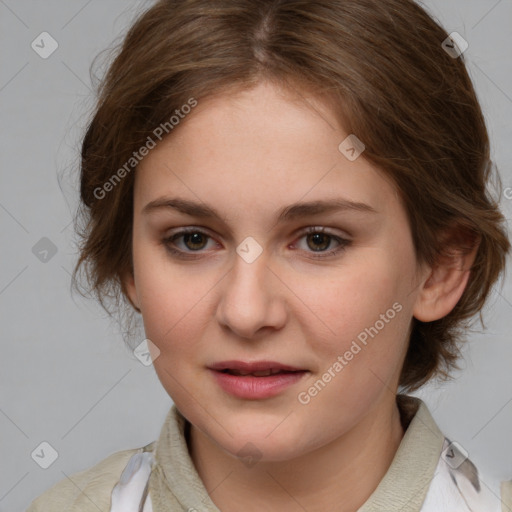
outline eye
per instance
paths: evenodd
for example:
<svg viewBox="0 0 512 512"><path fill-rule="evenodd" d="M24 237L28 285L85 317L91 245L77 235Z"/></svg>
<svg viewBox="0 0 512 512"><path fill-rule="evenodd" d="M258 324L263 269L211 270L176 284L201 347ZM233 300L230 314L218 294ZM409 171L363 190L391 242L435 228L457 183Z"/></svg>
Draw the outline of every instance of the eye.
<svg viewBox="0 0 512 512"><path fill-rule="evenodd" d="M306 231L299 239L305 238L307 249L303 250L311 249L312 253L322 253L317 255L312 255L313 258L324 258L336 255L350 245L351 241L344 238L325 231L325 228L321 227L309 227ZM327 250L332 245L333 239L337 245L333 249Z"/></svg>
<svg viewBox="0 0 512 512"><path fill-rule="evenodd" d="M186 254L192 252L199 252L207 246L207 242L212 238L208 234L196 228L188 228L175 233L170 236L163 239L162 241L168 252L178 257L189 258L193 258L197 255L190 254ZM182 238L182 248L175 249L175 247L180 245L176 241Z"/></svg>
<svg viewBox="0 0 512 512"><path fill-rule="evenodd" d="M163 239L162 242L168 252L177 258L190 259L200 258L204 249L208 249L208 242L214 239L205 232L197 228L190 227L179 231ZM320 259L334 256L350 245L351 241L339 236L328 232L322 227L310 227L300 236L299 240L305 239L306 243L306 248L302 247L301 250L311 253L309 257ZM334 240L336 246L329 250Z"/></svg>

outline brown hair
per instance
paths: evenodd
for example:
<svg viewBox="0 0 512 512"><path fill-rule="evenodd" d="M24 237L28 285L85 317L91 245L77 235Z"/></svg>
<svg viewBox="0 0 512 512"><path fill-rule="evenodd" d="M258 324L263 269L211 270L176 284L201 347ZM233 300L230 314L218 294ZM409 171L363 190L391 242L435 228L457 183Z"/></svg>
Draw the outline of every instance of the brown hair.
<svg viewBox="0 0 512 512"><path fill-rule="evenodd" d="M440 236L450 227L457 234L450 243L459 249L471 234L480 244L467 287L455 308L444 318L426 324L413 318L409 345L399 385L413 391L436 374L446 377L460 355L459 344L468 319L480 311L490 291L503 269L510 244L502 224L504 219L487 188L493 166L485 122L462 56L454 59L441 46L449 34L412 0L210 0L161 0L139 17L130 30L100 86L98 106L83 141L81 167L82 228L81 254L73 276L84 270L88 286L105 308L114 299L117 311L127 299L122 278L132 269L131 248L134 173L136 166L133 155L182 105L231 90L249 88L264 78L298 91L309 92L329 99L344 129L360 138L366 146L364 156L394 181L409 218L417 260L432 265L449 247ZM115 183L111 179L119 169L125 168Z"/></svg>

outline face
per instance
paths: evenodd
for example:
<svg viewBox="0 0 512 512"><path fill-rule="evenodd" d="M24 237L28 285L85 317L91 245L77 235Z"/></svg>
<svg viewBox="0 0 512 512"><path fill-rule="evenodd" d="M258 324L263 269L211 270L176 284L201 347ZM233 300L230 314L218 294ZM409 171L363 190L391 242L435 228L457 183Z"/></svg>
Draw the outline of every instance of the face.
<svg viewBox="0 0 512 512"><path fill-rule="evenodd" d="M406 214L392 183L361 155L352 161L338 147L348 136L325 104L309 96L305 102L266 82L250 90L203 100L172 134L146 156L137 169L134 197L133 253L134 275L127 280L128 295L141 311L147 336L160 351L153 364L160 380L182 414L209 439L229 453L236 454L250 441L266 460L287 460L325 445L353 429L370 412L395 393L406 347L420 280Z"/></svg>

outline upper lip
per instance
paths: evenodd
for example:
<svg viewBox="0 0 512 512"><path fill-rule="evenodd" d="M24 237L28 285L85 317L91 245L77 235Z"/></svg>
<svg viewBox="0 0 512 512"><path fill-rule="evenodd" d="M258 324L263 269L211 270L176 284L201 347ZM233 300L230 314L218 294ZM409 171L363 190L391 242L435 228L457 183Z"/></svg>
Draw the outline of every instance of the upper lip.
<svg viewBox="0 0 512 512"><path fill-rule="evenodd" d="M248 372L253 372L269 370L298 371L305 371L304 369L272 361L260 361L248 362L233 360L228 361L223 361L209 365L208 368L219 371L224 370L234 370Z"/></svg>

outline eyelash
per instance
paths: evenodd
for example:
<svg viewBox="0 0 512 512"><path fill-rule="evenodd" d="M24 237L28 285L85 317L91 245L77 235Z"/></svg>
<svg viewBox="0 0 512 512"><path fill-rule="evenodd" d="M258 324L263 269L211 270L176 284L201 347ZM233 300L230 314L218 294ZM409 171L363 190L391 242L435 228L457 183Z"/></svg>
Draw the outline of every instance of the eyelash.
<svg viewBox="0 0 512 512"><path fill-rule="evenodd" d="M200 234L209 239L213 238L205 232L199 229L191 227L182 230L169 236L164 238L162 242L168 252L174 256L182 259L186 259L190 260L197 259L202 257L200 251L192 251L192 253L174 248L172 246L175 240L180 238L187 234ZM337 255L342 252L351 245L351 240L350 240L337 236L325 231L325 228L309 227L306 230L301 232L299 239L310 234L315 234L319 233L327 235L330 239L334 239L339 245L334 249L327 251L319 251L311 253L313 259L326 259Z"/></svg>

